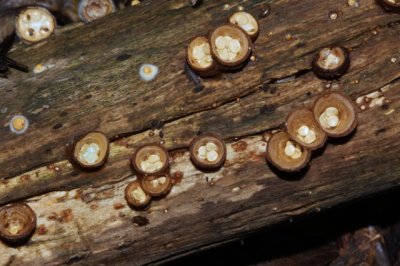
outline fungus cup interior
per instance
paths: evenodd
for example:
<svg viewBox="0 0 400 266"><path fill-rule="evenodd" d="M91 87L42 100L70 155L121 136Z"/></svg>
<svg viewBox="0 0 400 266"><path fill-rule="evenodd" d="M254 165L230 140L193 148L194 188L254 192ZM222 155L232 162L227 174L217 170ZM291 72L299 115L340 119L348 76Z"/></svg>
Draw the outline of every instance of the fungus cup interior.
<svg viewBox="0 0 400 266"><path fill-rule="evenodd" d="M195 38L189 43L187 50L187 59L190 66L196 70L201 70L208 69L213 66L213 61L210 50L210 46L207 38L202 36L199 36Z"/></svg>
<svg viewBox="0 0 400 266"><path fill-rule="evenodd" d="M20 12L16 19L16 32L19 37L23 40L29 43L37 42L47 38L53 33L56 26L56 21L52 14L48 10L44 8L38 7L29 7L24 10Z"/></svg>
<svg viewBox="0 0 400 266"><path fill-rule="evenodd" d="M90 132L82 138L76 142L74 149L74 160L80 165L84 167L97 167L105 162L107 158L108 154L109 146L109 142L107 138L103 133L99 132Z"/></svg>
<svg viewBox="0 0 400 266"><path fill-rule="evenodd" d="M308 149L305 148L291 139L289 135L285 132L278 132L273 135L270 139L267 146L267 151L266 155L269 162L271 163L280 170L289 172L301 170L303 168L307 165L310 159L311 154ZM289 156L284 152L287 148L288 144L292 144L300 150L302 154L297 157L293 157Z"/></svg>
<svg viewBox="0 0 400 266"><path fill-rule="evenodd" d="M142 188L137 180L130 182L127 186L125 190L125 197L129 205L135 207L143 207L149 204L151 200L151 196L146 193Z"/></svg>
<svg viewBox="0 0 400 266"><path fill-rule="evenodd" d="M172 186L172 181L171 177L167 174L162 174L160 175L152 175L144 176L140 178L140 184L143 190L147 193L152 196L159 196L165 194L169 191Z"/></svg>
<svg viewBox="0 0 400 266"><path fill-rule="evenodd" d="M312 150L322 147L325 143L327 137L325 132L321 128L319 124L315 119L312 111L307 109L300 109L294 111L289 115L287 119L286 124L287 131L291 138L300 144Z"/></svg>
<svg viewBox="0 0 400 266"><path fill-rule="evenodd" d="M327 71L333 71L343 66L345 63L347 55L346 51L341 47L326 47L321 49L318 53L316 57L315 64L320 68Z"/></svg>
<svg viewBox="0 0 400 266"><path fill-rule="evenodd" d="M315 119L318 121L321 127L329 136L334 137L340 137L345 136L351 133L355 128L357 124L357 118L356 111L352 102L348 97L338 93L329 93L321 96L315 101L313 111ZM329 128L321 123L321 116L327 109L332 107L336 108L338 112L337 114L338 120L337 126Z"/></svg>
<svg viewBox="0 0 400 266"><path fill-rule="evenodd" d="M160 172L164 170L168 167L169 163L169 155L167 151L162 146L155 144L150 144L141 147L136 151L132 159L132 163L136 171L142 174L154 174Z"/></svg>
<svg viewBox="0 0 400 266"><path fill-rule="evenodd" d="M229 22L239 27L244 30L247 34L253 38L257 35L259 30L259 26L257 20L250 14L246 12L240 11L235 13L229 18Z"/></svg>
<svg viewBox="0 0 400 266"><path fill-rule="evenodd" d="M81 0L80 3L79 10L79 14L82 20L86 22L93 21L93 20L101 18L115 11L115 6L112 0Z"/></svg>
<svg viewBox="0 0 400 266"><path fill-rule="evenodd" d="M214 168L218 167L222 165L226 158L226 148L225 144L222 139L216 136L207 134L208 135L202 135L195 138L190 145L190 155L194 163L201 168Z"/></svg>
<svg viewBox="0 0 400 266"><path fill-rule="evenodd" d="M36 216L32 209L28 205L24 204L14 204L7 206L0 210L0 235L7 241L15 241L22 240L28 237L32 233L36 226Z"/></svg>
<svg viewBox="0 0 400 266"><path fill-rule="evenodd" d="M211 51L213 55L220 64L228 66L235 66L245 61L250 57L251 51L251 42L247 34L243 30L236 26L232 25L224 25L217 28L211 33L209 38L210 42Z"/></svg>

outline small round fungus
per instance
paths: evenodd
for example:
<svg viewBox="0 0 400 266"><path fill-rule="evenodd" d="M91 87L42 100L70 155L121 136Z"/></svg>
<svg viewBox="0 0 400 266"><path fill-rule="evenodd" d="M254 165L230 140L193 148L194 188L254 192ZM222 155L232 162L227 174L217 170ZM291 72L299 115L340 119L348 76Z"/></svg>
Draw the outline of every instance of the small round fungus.
<svg viewBox="0 0 400 266"><path fill-rule="evenodd" d="M137 172L142 175L150 175L160 173L165 171L169 166L169 155L166 149L160 145L156 144L149 144L138 148L132 157L131 160L132 165Z"/></svg>
<svg viewBox="0 0 400 266"><path fill-rule="evenodd" d="M187 48L187 62L190 67L199 75L205 77L213 75L218 73L215 63L211 55L210 46L207 37L199 36L191 40Z"/></svg>
<svg viewBox="0 0 400 266"><path fill-rule="evenodd" d="M207 133L209 134L204 134L197 137L191 142L190 147L190 153L191 159L196 166L200 168L210 170L218 168L224 163L226 156L226 147L224 141L219 137L213 134Z"/></svg>
<svg viewBox="0 0 400 266"><path fill-rule="evenodd" d="M306 166L310 160L311 152L294 141L290 137L286 132L281 131L274 134L268 141L266 157L268 161L278 169L282 171L286 171L291 172L300 170Z"/></svg>
<svg viewBox="0 0 400 266"><path fill-rule="evenodd" d="M315 56L312 63L312 68L314 73L319 77L325 79L333 79L338 78L347 72L350 65L350 58L348 50L342 46L334 46L330 47L325 47L319 50Z"/></svg>
<svg viewBox="0 0 400 266"><path fill-rule="evenodd" d="M327 136L325 132L321 129L319 124L315 119L312 111L307 109L300 109L292 112L288 117L286 123L287 132L291 138L303 146L311 150L313 150L321 147L325 144Z"/></svg>
<svg viewBox="0 0 400 266"><path fill-rule="evenodd" d="M107 138L103 133L99 132L90 132L82 137L75 143L73 153L72 160L76 163L81 167L85 169L96 169L104 165L108 157L109 149L109 142Z"/></svg>
<svg viewBox="0 0 400 266"><path fill-rule="evenodd" d="M127 202L131 207L138 208L143 208L147 206L151 201L151 196L146 193L142 188L138 180L137 180L130 182L125 189L125 198Z"/></svg>
<svg viewBox="0 0 400 266"><path fill-rule="evenodd" d="M78 12L80 19L84 22L89 22L106 16L111 13L115 12L115 6L113 1L111 0L81 0L79 3Z"/></svg>
<svg viewBox="0 0 400 266"><path fill-rule="evenodd" d="M259 31L259 26L257 20L250 14L246 12L240 11L239 11L230 16L229 21L232 24L236 25L245 31L250 37L253 41L257 38Z"/></svg>
<svg viewBox="0 0 400 266"><path fill-rule="evenodd" d="M400 13L400 1L396 0L378 0L378 1L384 9L390 12L393 12Z"/></svg>
<svg viewBox="0 0 400 266"><path fill-rule="evenodd" d="M36 216L32 209L28 205L20 203L14 203L16 204L11 204L4 207L0 210L0 238L9 243L16 244L21 244L27 241L33 233L36 227Z"/></svg>
<svg viewBox="0 0 400 266"><path fill-rule="evenodd" d="M28 7L20 12L16 19L16 33L21 39L27 43L33 43L38 42L49 37L54 31L56 26L56 21L52 14L48 10L44 8L38 7Z"/></svg>
<svg viewBox="0 0 400 266"><path fill-rule="evenodd" d="M142 64L139 70L139 75L142 80L147 81L151 81L155 79L159 71L157 66L150 64Z"/></svg>
<svg viewBox="0 0 400 266"><path fill-rule="evenodd" d="M25 116L21 115L16 115L12 117L9 126L11 131L16 134L22 134L26 132L29 126L29 122L27 118Z"/></svg>
<svg viewBox="0 0 400 266"><path fill-rule="evenodd" d="M252 45L248 35L240 28L231 24L227 24L229 25L224 25L217 28L211 32L209 40L210 40L211 53L217 62L226 68L230 69L234 69L242 67L246 61L250 58L252 49L251 45Z"/></svg>
<svg viewBox="0 0 400 266"><path fill-rule="evenodd" d="M342 94L335 92L330 92L321 96L315 101L313 109L314 117L318 122L321 128L325 131L328 136L335 137L340 137L345 136L351 133L356 127L357 123L357 119L356 110L351 100L346 96Z"/></svg>
<svg viewBox="0 0 400 266"><path fill-rule="evenodd" d="M150 175L144 176L140 178L140 184L143 190L148 194L155 197L163 195L167 193L168 193L172 186L172 180L169 174L162 174L158 175Z"/></svg>

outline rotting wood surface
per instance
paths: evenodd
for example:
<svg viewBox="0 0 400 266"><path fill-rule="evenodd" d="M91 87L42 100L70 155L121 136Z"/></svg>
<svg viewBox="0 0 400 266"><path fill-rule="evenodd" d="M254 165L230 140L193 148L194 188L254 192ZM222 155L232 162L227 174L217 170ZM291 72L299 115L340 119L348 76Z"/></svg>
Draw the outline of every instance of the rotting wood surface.
<svg viewBox="0 0 400 266"><path fill-rule="evenodd" d="M204 89L199 92L184 74L185 47L189 39L222 23L240 6L258 16L266 2L256 1L205 1L200 7L192 9L186 0L148 1L92 23L59 33L42 43L30 47L20 46L9 56L32 67L39 63L53 66L41 74L13 72L9 78L0 80L0 106L6 113L1 113L0 144L0 204L26 199L38 216L38 229L26 245L16 249L0 244L0 262L11 265L68 264L93 264L160 263L188 253L217 245L280 222L389 189L400 185L400 82L400 56L396 49L400 32L399 15L386 13L372 0L360 1L360 7L352 7L345 1L300 0L296 1L270 1L271 15L260 20L260 35L255 44L255 62L250 62L241 72L224 74L203 81ZM307 170L295 176L276 173L265 162L263 133L280 127L291 110L310 105L316 96L327 90L339 90L360 101L359 128L351 137L338 141L330 141L326 148L316 154ZM140 212L131 210L125 203L123 189L134 177L129 164L129 158L137 145L162 140L173 155L172 172L184 175L166 198L153 202L149 210ZM65 145L76 135L89 130L102 130L113 140L108 164L98 172L86 173L72 167L65 156ZM185 150L189 142L197 133L209 131L220 133L228 144L228 157L224 168L214 173L202 173L193 167ZM319 47L338 42L352 49L351 70L338 81L328 82L317 79L309 69L312 56ZM22 113L29 118L31 126L24 135L16 136L9 131L7 124L12 114ZM140 80L137 70L142 63L153 63L161 68L155 81L147 83ZM334 21L329 18L331 11L339 15ZM378 95L359 98L372 92Z"/></svg>

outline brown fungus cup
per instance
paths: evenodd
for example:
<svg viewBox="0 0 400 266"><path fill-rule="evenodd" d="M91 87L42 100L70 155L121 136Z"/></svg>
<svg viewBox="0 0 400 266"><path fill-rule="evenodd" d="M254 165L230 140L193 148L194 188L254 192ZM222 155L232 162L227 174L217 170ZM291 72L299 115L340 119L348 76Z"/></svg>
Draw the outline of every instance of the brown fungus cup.
<svg viewBox="0 0 400 266"><path fill-rule="evenodd" d="M30 238L34 231L36 227L36 216L34 212L27 204L19 203L14 203L16 204L11 204L4 207L0 210L0 238L4 240L5 242L16 245L18 244L22 244Z"/></svg>
<svg viewBox="0 0 400 266"><path fill-rule="evenodd" d="M199 75L203 77L206 77L214 75L218 73L217 67L215 62L212 57L210 49L210 45L207 38L202 36L198 36L191 40L187 48L187 62L190 67Z"/></svg>
<svg viewBox="0 0 400 266"><path fill-rule="evenodd" d="M195 166L201 169L208 170L213 170L218 168L222 166L225 161L226 157L226 146L222 138L214 134L210 133L206 133L196 137L191 141L189 150L190 152L190 157Z"/></svg>
<svg viewBox="0 0 400 266"><path fill-rule="evenodd" d="M341 137L349 135L357 126L357 113L352 101L346 96L340 93L335 92L331 92L323 95L317 98L314 104L313 111L314 117L319 123L321 128L325 131L328 136L333 137Z"/></svg>
<svg viewBox="0 0 400 266"><path fill-rule="evenodd" d="M15 25L16 27L16 32L19 38L26 43L35 43L47 38L53 33L56 27L56 20L52 14L46 9L41 7L28 7L20 12L16 19Z"/></svg>
<svg viewBox="0 0 400 266"><path fill-rule="evenodd" d="M131 160L132 165L136 172L141 175L153 175L164 172L168 169L169 165L169 155L167 150L162 146L158 144L148 144L138 148L132 157Z"/></svg>
<svg viewBox="0 0 400 266"><path fill-rule="evenodd" d="M287 118L286 122L286 126L287 132L293 140L305 147L311 150L317 149L321 147L325 144L327 137L326 133L322 130L319 124L315 119L312 111L308 109L299 109L292 112Z"/></svg>
<svg viewBox="0 0 400 266"><path fill-rule="evenodd" d="M102 132L94 131L86 134L82 137L78 139L75 143L73 147L72 156L73 161L79 166L84 169L90 170L99 168L103 166L108 159L109 149L109 141L105 135Z"/></svg>
<svg viewBox="0 0 400 266"><path fill-rule="evenodd" d="M392 12L400 13L400 1L398 0L377 0L385 10Z"/></svg>
<svg viewBox="0 0 400 266"><path fill-rule="evenodd" d="M106 16L112 13L116 10L113 0L81 0L79 3L78 12L79 18L84 22L89 22Z"/></svg>
<svg viewBox="0 0 400 266"><path fill-rule="evenodd" d="M308 165L311 156L311 152L307 148L303 147L291 138L288 133L282 131L276 133L270 138L268 142L266 156L267 160L279 170L281 171L292 172L298 171L302 169Z"/></svg>
<svg viewBox="0 0 400 266"><path fill-rule="evenodd" d="M335 79L340 77L345 74L348 70L350 65L350 56L348 51L345 47L341 46L332 46L328 47L325 47L319 50L316 54L312 62L312 67L313 71L319 78L328 79Z"/></svg>
<svg viewBox="0 0 400 266"><path fill-rule="evenodd" d="M246 12L240 11L238 11L230 16L229 19L229 23L233 24L239 27L247 33L247 34L251 39L253 41L256 39L259 33L259 25L257 20L250 14Z"/></svg>
<svg viewBox="0 0 400 266"><path fill-rule="evenodd" d="M139 208L144 208L150 204L151 200L151 196L144 191L141 186L138 180L136 180L131 182L126 186L125 191L125 198L127 202L131 207L141 209Z"/></svg>
<svg viewBox="0 0 400 266"><path fill-rule="evenodd" d="M224 68L228 70L232 70L239 69L244 66L250 57L252 50L252 44L250 39L246 32L240 28L234 25L230 24L226 24L218 27L210 33L209 40L211 49L211 53L214 59Z"/></svg>
<svg viewBox="0 0 400 266"><path fill-rule="evenodd" d="M140 184L144 192L145 192L151 196L158 197L156 196L161 196L167 194L170 190L172 186L172 179L169 174L165 173L165 174L152 175L142 176L140 179Z"/></svg>

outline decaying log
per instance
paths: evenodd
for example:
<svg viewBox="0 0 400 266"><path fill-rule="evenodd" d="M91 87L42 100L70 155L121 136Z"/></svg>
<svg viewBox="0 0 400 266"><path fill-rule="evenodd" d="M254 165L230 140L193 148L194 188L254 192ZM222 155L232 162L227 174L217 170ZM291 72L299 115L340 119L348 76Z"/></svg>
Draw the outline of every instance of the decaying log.
<svg viewBox="0 0 400 266"><path fill-rule="evenodd" d="M38 229L28 244L17 249L0 244L0 261L15 265L103 263L111 265L160 263L194 250L214 246L273 224L386 190L400 184L400 114L399 56L395 50L400 32L397 15L387 14L372 0L362 1L359 7L348 6L346 2L309 0L271 2L271 15L260 20L261 33L255 44L255 62L250 62L241 72L227 73L202 81L204 88L198 91L184 73L185 47L189 39L222 23L240 5L233 1L207 1L193 9L186 0L148 1L86 25L63 32L31 47L19 47L11 54L12 58L34 67L38 62L50 68L39 74L13 72L8 79L0 80L1 134L0 150L0 204L26 199L38 216ZM341 90L360 104L359 126L355 134L343 140L330 141L326 148L315 154L310 167L296 175L278 173L265 162L264 153L266 146L263 134L281 126L291 109L310 105L317 95L327 90ZM123 197L123 189L134 177L129 165L129 159L137 145L161 140L172 153L172 171L177 177L177 183L166 198L153 202L149 210L139 212L128 208ZM73 137L89 130L102 130L113 140L108 164L98 172L86 173L74 168L67 160L64 147ZM195 169L189 159L186 149L189 142L198 132L218 132L228 142L228 157L225 166L216 173L203 173ZM352 49L352 64L349 72L336 82L319 81L310 71L310 62L314 52L322 46L338 42ZM30 120L31 126L24 135L12 135L7 126L10 116L21 112ZM159 65L160 72L155 81L147 83L140 80L137 71L142 62ZM256 15L263 11L264 3L250 0L240 4L248 11ZM339 15L332 21L329 14L334 11Z"/></svg>

